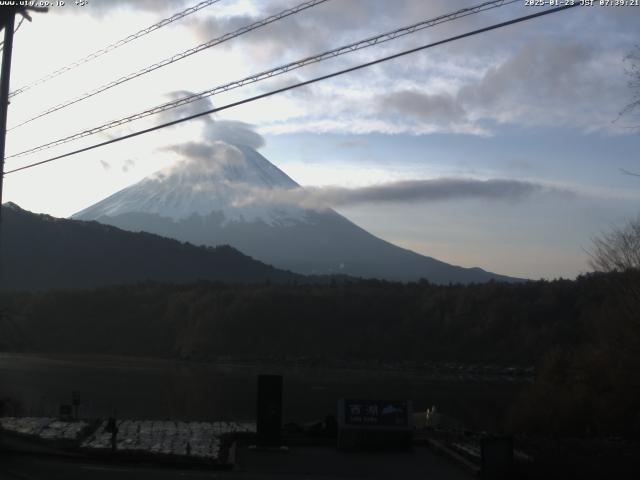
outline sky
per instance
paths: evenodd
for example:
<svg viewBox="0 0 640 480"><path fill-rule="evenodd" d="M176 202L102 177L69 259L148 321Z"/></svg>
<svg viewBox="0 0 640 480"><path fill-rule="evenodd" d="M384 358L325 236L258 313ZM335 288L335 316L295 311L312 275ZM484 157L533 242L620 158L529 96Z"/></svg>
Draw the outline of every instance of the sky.
<svg viewBox="0 0 640 480"><path fill-rule="evenodd" d="M627 58L640 48L640 7L592 7L570 9L429 49L366 69L213 114L220 139L239 134L307 191L285 199L306 206L329 205L366 230L397 245L455 264L526 278L572 278L590 270L588 250L594 237L640 214L640 178L623 172L640 172L640 120L634 112L621 113L639 94L628 85L633 61ZM166 66L8 132L7 156L167 102L359 40L481 3L467 0L330 0ZM65 218L165 167L180 162L181 148L211 133L211 121L193 121L6 176L3 202L11 201L31 211ZM11 98L8 123L9 129L41 112L119 78L300 3L295 0L223 0ZM10 89L14 90L198 2L194 0L89 0L82 7L69 0L23 23L15 34ZM6 159L6 171L214 106L221 106L261 93L547 8L526 6L524 0L419 31L410 35L213 96L179 111L168 111L31 155Z"/></svg>

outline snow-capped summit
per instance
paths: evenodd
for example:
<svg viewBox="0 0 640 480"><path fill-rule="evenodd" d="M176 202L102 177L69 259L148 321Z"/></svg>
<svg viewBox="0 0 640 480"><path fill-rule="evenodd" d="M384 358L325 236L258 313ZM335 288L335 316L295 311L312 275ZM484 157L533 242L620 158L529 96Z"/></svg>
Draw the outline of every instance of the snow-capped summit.
<svg viewBox="0 0 640 480"><path fill-rule="evenodd" d="M72 216L77 219L112 217L130 213L145 213L169 218L175 221L181 221L194 215L207 216L214 213L223 215L225 224L229 222L263 222L269 225L287 224L293 221L305 221L305 211L289 204L260 204L242 202L246 195L256 190L300 188L298 184L255 150L247 146L235 146L220 141L210 145L191 143L173 148L179 153L185 154L186 159L173 166L164 169Z"/></svg>

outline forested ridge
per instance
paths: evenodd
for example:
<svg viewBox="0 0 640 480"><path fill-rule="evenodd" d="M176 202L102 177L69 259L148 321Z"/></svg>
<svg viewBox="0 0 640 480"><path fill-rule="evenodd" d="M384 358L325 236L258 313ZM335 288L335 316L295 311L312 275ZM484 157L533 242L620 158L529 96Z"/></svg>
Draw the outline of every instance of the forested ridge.
<svg viewBox="0 0 640 480"><path fill-rule="evenodd" d="M194 281L198 279L239 283L248 283L268 280L276 282L302 278L290 272L277 269L249 257L229 246L201 247L143 232L131 232L98 223L64 219L28 212L13 204L3 206L3 227L0 233L0 265L0 290L47 290L53 288L93 288L106 285L134 284L140 281L151 280L177 283Z"/></svg>

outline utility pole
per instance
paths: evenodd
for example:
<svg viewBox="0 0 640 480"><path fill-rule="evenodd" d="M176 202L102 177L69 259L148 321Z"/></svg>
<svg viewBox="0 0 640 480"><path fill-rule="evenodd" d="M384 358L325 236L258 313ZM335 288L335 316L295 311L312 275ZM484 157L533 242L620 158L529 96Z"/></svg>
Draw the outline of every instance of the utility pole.
<svg viewBox="0 0 640 480"><path fill-rule="evenodd" d="M4 162L5 154L6 132L7 117L9 100L10 73L15 17L17 10L12 8L6 10L6 17L3 22L4 26L4 40L0 81L0 226L2 223L2 196L4 176Z"/></svg>
<svg viewBox="0 0 640 480"><path fill-rule="evenodd" d="M4 280L3 276L4 268L4 257L2 253L2 233L3 228L2 213L2 198L4 178L4 167L7 118L9 102L10 75L15 19L16 15L19 14L30 22L31 20L28 10L39 12L47 12L49 8L41 7L15 6L6 6L0 9L0 28L4 28L4 39L0 77L0 282ZM0 310L0 321L5 314Z"/></svg>
<svg viewBox="0 0 640 480"><path fill-rule="evenodd" d="M6 129L9 100L10 74L13 41L15 21L15 17L18 13L31 23L32 18L27 11L44 12L48 12L48 7L22 6L6 6L0 9L0 28L4 28L4 40L0 78L0 229L2 224L2 197L4 177L4 167L6 136Z"/></svg>

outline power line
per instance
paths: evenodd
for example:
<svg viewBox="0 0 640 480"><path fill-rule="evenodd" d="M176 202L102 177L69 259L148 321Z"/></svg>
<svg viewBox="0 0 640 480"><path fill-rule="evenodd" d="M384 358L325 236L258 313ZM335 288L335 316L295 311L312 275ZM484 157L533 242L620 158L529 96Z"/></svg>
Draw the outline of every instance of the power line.
<svg viewBox="0 0 640 480"><path fill-rule="evenodd" d="M121 84L171 64L204 50L227 41L251 31L318 5L324 3L329 0L309 0L292 8L287 9L246 26L197 46L172 56L141 70L134 72L96 88L77 97L52 107L23 122L11 127L8 132L27 124L37 119L62 109L96 95Z"/></svg>
<svg viewBox="0 0 640 480"><path fill-rule="evenodd" d="M221 93L292 71L305 66L376 45L443 23L451 21L487 10L514 3L520 0L494 0L437 17L362 40L293 62L229 83L209 89L199 93L161 104L152 108L90 129L7 156L6 158L12 158L38 152L95 134L137 120L172 109Z"/></svg>
<svg viewBox="0 0 640 480"><path fill-rule="evenodd" d="M126 44L150 33L185 17L222 0L205 0L194 6L188 8L139 31L113 43L86 56L70 64L60 68L36 80L31 83L17 89L10 93L11 98L32 88L78 67L112 51Z"/></svg>
<svg viewBox="0 0 640 480"><path fill-rule="evenodd" d="M17 27L15 28L14 33L14 34L19 30L25 19L25 17L21 17L20 21Z"/></svg>
<svg viewBox="0 0 640 480"><path fill-rule="evenodd" d="M54 161L128 139L195 119L268 97L291 90L302 87L375 65L437 46L514 24L579 6L577 3L545 10L539 12L496 24L435 42L407 50L372 61L311 79L264 93L176 120L135 132L63 154L8 171L4 174L14 173Z"/></svg>
<svg viewBox="0 0 640 480"><path fill-rule="evenodd" d="M25 17L21 17L20 21L17 26L14 30L14 34L18 31L25 19ZM4 47L4 40L0 41L0 52L2 52Z"/></svg>

